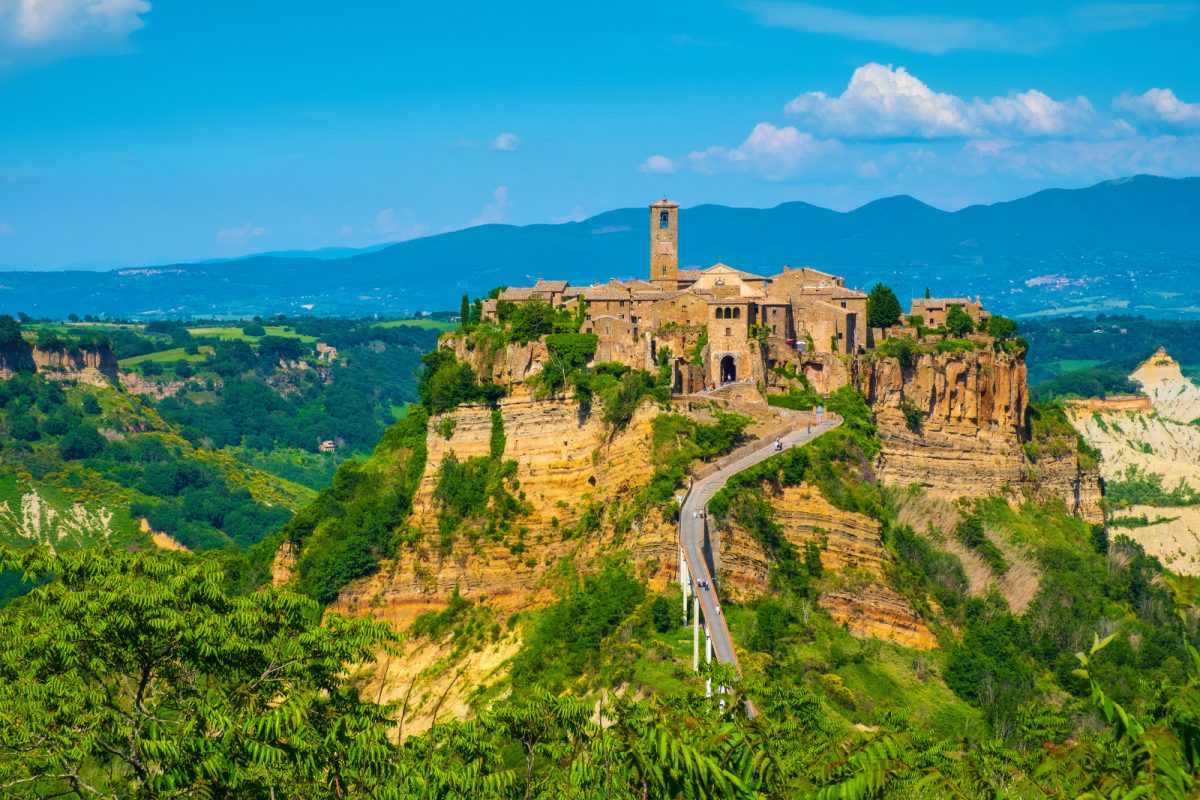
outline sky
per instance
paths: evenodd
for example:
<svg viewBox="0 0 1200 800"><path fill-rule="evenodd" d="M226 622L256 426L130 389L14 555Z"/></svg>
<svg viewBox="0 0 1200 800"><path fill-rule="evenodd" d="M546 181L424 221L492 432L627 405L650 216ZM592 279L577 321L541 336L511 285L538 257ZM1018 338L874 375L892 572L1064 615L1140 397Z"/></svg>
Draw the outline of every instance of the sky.
<svg viewBox="0 0 1200 800"><path fill-rule="evenodd" d="M1141 172L1180 177L1200 174L1200 7L1192 3L890 3L691 0L629 3L329 2L250 3L221 0L0 0L0 267L37 269L140 266L280 250L367 246L491 223L555 223L668 197L686 206L708 203L761 207L798 200L844 210L902 192L944 209L1012 199L1049 187L1078 187Z"/></svg>

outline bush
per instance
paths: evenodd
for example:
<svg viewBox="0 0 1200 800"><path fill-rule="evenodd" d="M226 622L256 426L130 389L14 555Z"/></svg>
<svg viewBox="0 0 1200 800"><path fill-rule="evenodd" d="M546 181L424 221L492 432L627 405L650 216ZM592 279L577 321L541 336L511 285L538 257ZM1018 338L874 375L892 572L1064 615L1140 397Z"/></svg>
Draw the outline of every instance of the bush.
<svg viewBox="0 0 1200 800"><path fill-rule="evenodd" d="M104 450L105 440L94 428L81 425L70 430L59 442L58 449L60 456L65 460L74 460L94 457Z"/></svg>
<svg viewBox="0 0 1200 800"><path fill-rule="evenodd" d="M255 323L250 323L242 327L242 332L245 336L252 337L261 337L266 335L266 330L261 324Z"/></svg>
<svg viewBox="0 0 1200 800"><path fill-rule="evenodd" d="M677 626L677 614L674 605L665 597L660 595L652 602L650 610L651 620L656 631L663 634L672 630Z"/></svg>

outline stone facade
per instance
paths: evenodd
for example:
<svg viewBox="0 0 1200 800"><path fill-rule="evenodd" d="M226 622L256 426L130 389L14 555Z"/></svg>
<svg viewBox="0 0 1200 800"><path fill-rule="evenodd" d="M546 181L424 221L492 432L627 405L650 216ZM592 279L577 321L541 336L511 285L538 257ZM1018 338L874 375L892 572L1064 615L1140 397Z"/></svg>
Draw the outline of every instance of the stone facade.
<svg viewBox="0 0 1200 800"><path fill-rule="evenodd" d="M636 369L652 365L663 350L669 350L678 387L748 380L765 384L771 367L803 356L863 354L875 342L867 324L867 294L845 286L844 278L808 267L788 268L772 276L757 275L720 262L703 270L678 268L679 206L665 198L650 206L650 243L649 280L617 281L575 288L562 281L540 279L531 287L512 287L482 305L484 320L496 319L498 304L540 302L576 312L582 305L580 331L599 336L596 361L615 361ZM939 325L948 306L959 304L977 321L987 318L978 300L952 299L912 301L928 315L926 324Z"/></svg>

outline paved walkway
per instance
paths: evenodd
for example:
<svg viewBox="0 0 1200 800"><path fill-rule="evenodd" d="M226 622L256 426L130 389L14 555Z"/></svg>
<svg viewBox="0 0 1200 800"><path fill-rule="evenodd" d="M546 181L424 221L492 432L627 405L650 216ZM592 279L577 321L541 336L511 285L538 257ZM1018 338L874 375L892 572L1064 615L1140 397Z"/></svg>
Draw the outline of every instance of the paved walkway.
<svg viewBox="0 0 1200 800"><path fill-rule="evenodd" d="M740 669L726 622L719 609L719 603L711 574L702 552L706 519L698 516L701 511L707 516L707 505L714 494L719 491L732 476L776 454L773 438L759 442L762 446L694 483L681 509L680 522L680 543L684 551L696 596L700 598L701 606L713 644L714 654L719 663L732 665ZM801 428L782 437L785 449L803 444L842 423L836 415L826 414L824 421L813 425L811 431ZM699 587L699 579L706 580L710 588L706 590Z"/></svg>

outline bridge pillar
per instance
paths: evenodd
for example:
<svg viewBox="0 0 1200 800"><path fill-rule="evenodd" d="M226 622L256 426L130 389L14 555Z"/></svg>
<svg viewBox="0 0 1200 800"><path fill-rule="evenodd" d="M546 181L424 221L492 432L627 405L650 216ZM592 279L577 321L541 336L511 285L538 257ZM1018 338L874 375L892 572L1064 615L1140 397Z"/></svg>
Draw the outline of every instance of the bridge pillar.
<svg viewBox="0 0 1200 800"><path fill-rule="evenodd" d="M693 669L695 673L699 673L699 606L698 597L693 597Z"/></svg>

